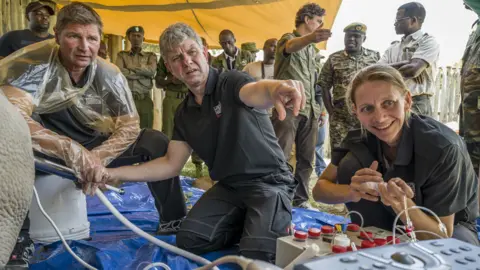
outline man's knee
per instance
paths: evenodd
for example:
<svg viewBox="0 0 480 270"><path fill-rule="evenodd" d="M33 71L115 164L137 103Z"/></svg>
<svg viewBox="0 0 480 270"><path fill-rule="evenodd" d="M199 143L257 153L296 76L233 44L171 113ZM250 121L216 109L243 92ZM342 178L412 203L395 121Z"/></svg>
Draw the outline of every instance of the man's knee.
<svg viewBox="0 0 480 270"><path fill-rule="evenodd" d="M180 229L176 236L176 245L180 248L196 254L201 254L210 252L218 250L225 247L220 244L222 244L219 238L215 238L211 239L211 240L207 238L191 232Z"/></svg>
<svg viewBox="0 0 480 270"><path fill-rule="evenodd" d="M168 149L169 140L167 136L163 133L157 130L151 129L143 129L141 136L138 141L136 147L140 148L144 151L148 152L151 158L153 159L164 156Z"/></svg>
<svg viewBox="0 0 480 270"><path fill-rule="evenodd" d="M252 259L263 260L271 263L275 263L276 247L276 239L247 237L244 237L240 242L240 254L245 257Z"/></svg>

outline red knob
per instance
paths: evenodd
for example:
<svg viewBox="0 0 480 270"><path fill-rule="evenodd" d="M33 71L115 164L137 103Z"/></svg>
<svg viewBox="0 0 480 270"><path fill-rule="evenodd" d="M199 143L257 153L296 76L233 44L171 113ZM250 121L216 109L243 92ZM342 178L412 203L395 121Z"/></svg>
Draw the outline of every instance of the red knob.
<svg viewBox="0 0 480 270"><path fill-rule="evenodd" d="M319 238L321 235L321 230L317 228L310 228L308 231L308 236L311 238Z"/></svg>
<svg viewBox="0 0 480 270"><path fill-rule="evenodd" d="M361 243L361 247L364 248L371 248L376 247L376 244L375 243L368 240L363 240Z"/></svg>
<svg viewBox="0 0 480 270"><path fill-rule="evenodd" d="M393 236L388 236L386 237L387 243L392 244L393 244ZM400 243L400 239L396 237L395 238L395 244L399 244Z"/></svg>
<svg viewBox="0 0 480 270"><path fill-rule="evenodd" d="M360 230L360 226L356 224L352 223L351 223L347 225L347 230L353 232L358 232Z"/></svg>
<svg viewBox="0 0 480 270"><path fill-rule="evenodd" d="M383 246L387 244L387 240L382 238L375 238L374 241L375 245L378 246Z"/></svg>
<svg viewBox="0 0 480 270"><path fill-rule="evenodd" d="M365 240L372 239L373 237L373 233L371 232L367 232L363 231L361 232L360 233L360 238Z"/></svg>
<svg viewBox="0 0 480 270"><path fill-rule="evenodd" d="M334 233L334 231L333 227L326 225L325 225L321 227L321 232L326 234L330 234Z"/></svg>
<svg viewBox="0 0 480 270"><path fill-rule="evenodd" d="M301 241L305 241L307 238L307 233L302 231L295 231L294 236L295 239Z"/></svg>
<svg viewBox="0 0 480 270"><path fill-rule="evenodd" d="M332 246L332 252L335 253L343 253L347 252L347 248L342 246L341 246L336 245Z"/></svg>

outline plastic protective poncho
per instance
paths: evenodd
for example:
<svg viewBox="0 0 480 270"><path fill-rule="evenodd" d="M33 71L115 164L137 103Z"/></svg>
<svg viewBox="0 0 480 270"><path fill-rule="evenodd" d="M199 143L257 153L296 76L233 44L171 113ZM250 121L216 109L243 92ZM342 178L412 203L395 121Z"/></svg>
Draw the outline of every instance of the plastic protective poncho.
<svg viewBox="0 0 480 270"><path fill-rule="evenodd" d="M59 46L51 39L24 48L5 58L0 61L0 87L11 103L18 107L30 127L33 148L41 153L61 159L75 171L80 180L84 180L95 166L101 165L105 166L125 151L136 140L139 133L139 120L127 81L116 66L100 58L93 61L88 69L85 86L79 88L74 86L67 71L59 59ZM89 128L109 137L99 146L89 151L81 145L68 137L59 135L52 131L44 128L37 122L32 119L32 114L47 114L54 113L67 108L75 120Z"/></svg>

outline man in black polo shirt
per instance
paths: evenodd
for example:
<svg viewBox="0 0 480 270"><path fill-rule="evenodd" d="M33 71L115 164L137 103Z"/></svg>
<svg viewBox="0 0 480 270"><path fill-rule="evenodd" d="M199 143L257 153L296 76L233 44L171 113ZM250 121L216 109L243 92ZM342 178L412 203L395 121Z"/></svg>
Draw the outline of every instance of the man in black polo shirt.
<svg viewBox="0 0 480 270"><path fill-rule="evenodd" d="M18 50L34 43L53 38L53 35L49 34L48 32L50 25L50 16L54 15L54 9L48 5L38 2L31 2L26 8L26 17L29 23L28 25L28 29L12 31L5 33L0 39L0 59L5 57Z"/></svg>
<svg viewBox="0 0 480 270"><path fill-rule="evenodd" d="M243 256L270 261L274 260L276 244L276 238L287 235L291 220L291 202L295 185L295 181L277 141L267 110L273 104L279 113L279 119L285 119L287 107L293 107L293 112L296 116L305 102L303 86L299 81L282 81L264 80L256 82L248 74L234 70L219 74L218 70L208 66L207 60L208 52L202 45L201 39L188 25L178 23L166 28L160 39L160 46L167 67L172 74L188 86L189 92L185 100L180 104L175 117L173 137L169 144L166 156L138 166L131 166L108 170L110 181L159 181L179 174L193 149L207 165L212 179L220 181L205 193L188 214L177 234L177 246L195 253L204 253L229 247L240 242L240 252ZM90 179L93 183L103 179Z"/></svg>

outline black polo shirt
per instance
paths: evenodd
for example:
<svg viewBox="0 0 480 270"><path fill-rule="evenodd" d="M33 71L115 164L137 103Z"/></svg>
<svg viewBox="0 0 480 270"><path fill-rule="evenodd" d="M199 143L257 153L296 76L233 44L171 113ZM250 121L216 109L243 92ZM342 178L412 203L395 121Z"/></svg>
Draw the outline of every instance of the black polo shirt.
<svg viewBox="0 0 480 270"><path fill-rule="evenodd" d="M267 111L248 107L240 100L239 93L240 89L246 84L255 81L247 73L234 70L220 73L210 66L204 97L201 105L197 104L193 94L189 91L187 97L178 107L174 121L174 130L172 140L185 141L205 162L209 169L211 178L215 180L230 181L252 179L273 173L289 170L282 151L276 137Z"/></svg>
<svg viewBox="0 0 480 270"><path fill-rule="evenodd" d="M413 114L409 121L408 127L404 125L395 161L388 165L384 157L380 140L370 133L362 137L359 130L350 132L339 147L332 152L332 163L337 166L337 184L350 184L351 178L359 168L368 167L376 159L379 163L379 172L381 172L385 181L398 177L404 180L414 191L415 195L413 199L416 205L427 207L440 216L455 214L455 225L460 222L475 232L475 220L479 216L478 199L478 181L464 143L458 135L445 125L431 118ZM396 215L391 207L387 207L380 202L373 202L362 200L357 203L346 203L349 210L359 211L365 219L365 226L374 226L385 229L391 230ZM355 222L359 221L357 217L353 216Z"/></svg>
<svg viewBox="0 0 480 270"><path fill-rule="evenodd" d="M53 38L54 36L49 34L46 38L42 38L35 35L32 31L28 29L20 30L11 31L6 33L0 37L0 56L5 57L18 50L29 45L42 41Z"/></svg>

